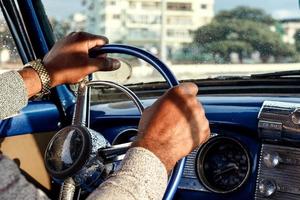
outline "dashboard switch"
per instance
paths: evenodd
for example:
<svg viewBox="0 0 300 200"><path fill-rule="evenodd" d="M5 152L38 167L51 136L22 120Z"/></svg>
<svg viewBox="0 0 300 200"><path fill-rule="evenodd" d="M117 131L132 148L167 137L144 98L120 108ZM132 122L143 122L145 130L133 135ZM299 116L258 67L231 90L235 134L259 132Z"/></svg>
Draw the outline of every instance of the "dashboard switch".
<svg viewBox="0 0 300 200"><path fill-rule="evenodd" d="M264 179L259 182L259 191L263 196L268 197L272 196L275 193L277 189L276 183L272 180L268 179Z"/></svg>
<svg viewBox="0 0 300 200"><path fill-rule="evenodd" d="M270 168L274 168L280 164L280 161L281 159L278 153L274 152L270 153L272 152L266 152L264 153L263 154L263 161L266 167Z"/></svg>

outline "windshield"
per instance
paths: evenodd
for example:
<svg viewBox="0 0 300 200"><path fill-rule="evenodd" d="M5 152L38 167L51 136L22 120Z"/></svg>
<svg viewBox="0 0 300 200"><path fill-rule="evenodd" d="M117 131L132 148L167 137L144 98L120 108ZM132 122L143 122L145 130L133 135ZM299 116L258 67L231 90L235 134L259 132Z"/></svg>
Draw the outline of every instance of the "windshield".
<svg viewBox="0 0 300 200"><path fill-rule="evenodd" d="M53 27L57 40L73 31L84 31L107 36L111 43L119 43L133 45L145 49L163 60L180 80L202 79L213 78L221 76L247 76L252 74L300 69L299 63L300 41L300 12L297 0L286 0L282 1L274 0L253 0L249 1L241 0L121 0L75 0L71 1L51 0L43 0L44 6ZM162 81L162 79L154 69L142 61L132 58L121 56L123 60L121 70L111 73L96 73L94 79L106 79L117 80L124 84L131 84Z"/></svg>

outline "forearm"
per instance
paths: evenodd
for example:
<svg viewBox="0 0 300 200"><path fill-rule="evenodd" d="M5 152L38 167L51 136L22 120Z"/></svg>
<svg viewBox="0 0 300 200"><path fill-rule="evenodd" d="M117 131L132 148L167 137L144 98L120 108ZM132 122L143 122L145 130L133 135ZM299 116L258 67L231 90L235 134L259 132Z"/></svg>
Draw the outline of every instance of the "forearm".
<svg viewBox="0 0 300 200"><path fill-rule="evenodd" d="M22 76L17 72L13 71L9 72L8 72L1 74L0 75L0 119L3 119L10 116L15 114L23 108L27 104L28 98L25 81L24 81Z"/></svg>
<svg viewBox="0 0 300 200"><path fill-rule="evenodd" d="M147 150L142 148L132 148L127 153L123 161L121 169L116 173L114 174L94 191L88 198L88 200L118 200L122 199L131 200L159 200L163 197L167 184L167 172L165 167L159 159L154 154ZM0 199L25 199L26 196L29 199L49 199L43 193L28 182L20 172L20 171L14 162L5 157L0 154Z"/></svg>
<svg viewBox="0 0 300 200"><path fill-rule="evenodd" d="M120 170L114 174L107 180L88 197L89 200L99 200L103 199L112 200L126 199L127 200L158 200L162 199L167 185L167 172L165 167L161 161L154 154L147 150L143 148L136 147L129 150L126 155L125 159L123 161L122 166Z"/></svg>
<svg viewBox="0 0 300 200"><path fill-rule="evenodd" d="M24 69L17 71L19 72L13 71L0 74L0 120L11 116L15 114L19 111L25 106L27 105L28 98L32 97L41 91L41 82L39 77L35 70L31 68L24 68Z"/></svg>
<svg viewBox="0 0 300 200"><path fill-rule="evenodd" d="M0 199L30 199L43 200L47 200L48 198L42 191L36 188L26 180L24 176L21 174L19 169L17 165L11 160L2 155L0 155Z"/></svg>
<svg viewBox="0 0 300 200"><path fill-rule="evenodd" d="M26 89L28 97L29 98L37 94L41 91L42 85L41 86L41 81L37 73L34 69L30 68L25 68L17 72L22 76Z"/></svg>

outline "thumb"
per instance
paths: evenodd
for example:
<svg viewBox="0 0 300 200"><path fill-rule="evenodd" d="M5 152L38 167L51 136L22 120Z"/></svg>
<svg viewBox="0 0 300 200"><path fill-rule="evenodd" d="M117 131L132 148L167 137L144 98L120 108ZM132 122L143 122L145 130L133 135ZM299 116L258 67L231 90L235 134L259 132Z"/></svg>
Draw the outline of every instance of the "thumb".
<svg viewBox="0 0 300 200"><path fill-rule="evenodd" d="M111 71L119 69L121 64L117 59L106 57L98 57L96 58L90 58L88 59L89 73L90 73L98 71Z"/></svg>

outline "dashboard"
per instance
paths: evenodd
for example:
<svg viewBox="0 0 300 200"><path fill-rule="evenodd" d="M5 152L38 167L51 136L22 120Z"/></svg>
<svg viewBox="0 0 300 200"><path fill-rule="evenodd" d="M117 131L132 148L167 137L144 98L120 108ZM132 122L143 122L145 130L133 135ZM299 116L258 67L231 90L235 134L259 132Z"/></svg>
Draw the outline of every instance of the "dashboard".
<svg viewBox="0 0 300 200"><path fill-rule="evenodd" d="M300 169L299 118L300 98L295 97L249 96L200 96L199 100L203 105L209 120L212 134L210 140L204 145L196 149L187 157L183 173L174 199L179 200L187 199L191 200L202 199L208 200L267 199L284 199L291 200L300 199ZM119 102L91 106L90 127L103 134L108 141L114 144L132 140L135 137L140 116L139 112L131 102ZM41 124L43 124L43 131L53 131L61 128L52 124L59 124L59 115L55 106L49 102L30 102L28 106L22 110L21 114L11 119L1 130L1 134L8 136L24 134L30 132L37 132L41 130ZM143 101L144 106L150 106L156 99L148 99Z"/></svg>
<svg viewBox="0 0 300 200"><path fill-rule="evenodd" d="M291 102L283 106L279 103L281 118L283 118L282 111L287 109L283 107L287 105L292 108L286 114L293 112L300 102L299 98L283 97L211 97L207 96L198 98L203 104L210 123L212 134L208 142L195 150L187 156L183 174L179 184L175 199L211 199L216 200L231 199L300 199L300 193L295 187L300 179L296 178L294 182L290 180L293 174L297 174L299 170L294 166L300 164L300 159L297 158L300 152L295 142L278 137L278 130L274 133L274 123L268 126L262 123L265 119L259 119L266 102ZM116 140L131 140L137 132L136 130L139 118L139 114L135 107L129 102L110 103L109 104L95 105L91 107L91 128L95 129L101 133L112 142ZM274 162L283 158L289 163L286 167L282 159L279 164L274 167L267 166L267 162ZM152 104L154 99L143 100L144 105L148 106ZM263 111L270 112L272 105ZM271 116L278 116L276 112ZM273 121L272 117L266 121ZM292 182L296 184L290 188ZM290 151L296 152L293 155ZM282 166L285 170L281 170Z"/></svg>
<svg viewBox="0 0 300 200"><path fill-rule="evenodd" d="M213 134L210 140L204 145L196 149L187 156L183 175L179 184L175 199L187 199L191 200L202 199L208 200L263 199L285 199L289 200L300 199L300 147L298 135L298 130L300 130L297 112L293 113L299 107L300 99L276 94L272 96L202 96L198 99L203 103ZM121 102L93 106L90 115L90 127L101 133L112 143L130 140L136 135L136 130L140 116L138 111L131 103ZM61 114L56 105L51 102L30 102L28 106L22 110L21 114L7 121L0 121L0 137L51 131L58 131L61 127ZM31 33L39 38L44 38L42 33L34 30L40 30L39 24L29 19L32 15L24 16L24 21L29 21L33 31ZM37 54L41 55L46 54L47 44L35 44ZM239 91L247 91L253 87L241 87L237 84L230 90ZM262 113L265 101L280 102L288 102L288 104L268 104ZM224 87L220 87L214 93L224 94ZM143 102L147 106L152 104L155 99L150 99ZM29 8L25 3L22 7L34 13L33 8ZM288 91L295 92L295 87L288 86ZM262 86L264 91L271 88ZM64 99L63 104L74 101L68 101ZM280 88L285 87L279 82ZM277 85L277 79L272 84ZM60 94L64 87L60 87ZM250 80L246 80L247 86ZM271 92L279 92L272 89ZM260 89L254 88L255 92Z"/></svg>

